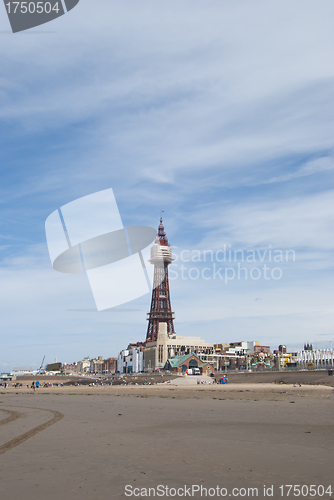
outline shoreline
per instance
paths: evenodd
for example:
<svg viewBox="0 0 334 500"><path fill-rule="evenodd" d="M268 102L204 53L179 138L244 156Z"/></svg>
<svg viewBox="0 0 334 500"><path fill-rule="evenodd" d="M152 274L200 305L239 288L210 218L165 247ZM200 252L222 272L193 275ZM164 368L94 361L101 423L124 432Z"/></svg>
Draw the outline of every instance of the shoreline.
<svg viewBox="0 0 334 500"><path fill-rule="evenodd" d="M69 395L73 396L78 395L134 396L141 397L159 397L175 399L213 399L217 398L232 399L242 399L244 400L257 398L267 400L286 400L292 396L296 398L325 399L334 397L334 391L332 387L321 385L306 385L302 386L287 384L263 383L259 384L253 383L243 383L222 385L218 384L174 385L170 383L147 385L104 385L106 386L71 385L60 387L40 387L34 391L33 389L24 387L8 387L0 391L1 396L12 395Z"/></svg>

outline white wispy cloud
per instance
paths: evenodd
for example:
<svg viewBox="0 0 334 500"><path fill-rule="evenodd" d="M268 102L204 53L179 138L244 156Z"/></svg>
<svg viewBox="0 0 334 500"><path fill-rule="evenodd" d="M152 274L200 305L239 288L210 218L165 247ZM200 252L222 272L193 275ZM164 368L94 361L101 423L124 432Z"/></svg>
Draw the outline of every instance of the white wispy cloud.
<svg viewBox="0 0 334 500"><path fill-rule="evenodd" d="M278 248L332 250L334 242L334 236L331 228L334 216L334 206L332 202L334 194L333 189L319 193L295 197L273 199L258 201L245 201L241 199L237 201L217 204L214 211L212 206L208 210L203 209L196 212L196 222L202 229L207 228L207 234L200 244L201 248L218 248L225 243L247 247L255 247L270 245Z"/></svg>
<svg viewBox="0 0 334 500"><path fill-rule="evenodd" d="M334 169L334 158L331 154L331 156L323 156L307 162L294 172L292 172L265 180L259 181L254 185L269 184L280 182L285 182L294 179L311 175Z"/></svg>

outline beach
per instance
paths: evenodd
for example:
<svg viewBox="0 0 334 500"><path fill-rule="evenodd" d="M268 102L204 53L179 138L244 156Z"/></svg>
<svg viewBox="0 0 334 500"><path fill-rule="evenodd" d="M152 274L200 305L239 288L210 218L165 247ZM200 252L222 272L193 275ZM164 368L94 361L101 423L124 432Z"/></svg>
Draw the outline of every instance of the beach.
<svg viewBox="0 0 334 500"><path fill-rule="evenodd" d="M25 499L90 499L189 496L196 498L224 496L241 497L258 497L285 498L287 491L283 485L305 485L304 494L311 485L328 487L333 475L333 388L328 386L252 383L220 385L173 385L166 383L147 386L76 386L39 388L36 392L26 388L2 390L0 398L1 460L1 476L2 498L8 500ZM318 495L328 499L334 495ZM303 498L315 498L311 493Z"/></svg>

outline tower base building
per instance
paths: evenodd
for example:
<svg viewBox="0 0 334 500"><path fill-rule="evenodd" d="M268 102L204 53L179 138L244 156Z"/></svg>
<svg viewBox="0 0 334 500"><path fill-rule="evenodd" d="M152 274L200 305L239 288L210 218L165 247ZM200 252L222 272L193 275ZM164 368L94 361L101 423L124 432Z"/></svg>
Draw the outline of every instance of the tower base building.
<svg viewBox="0 0 334 500"><path fill-rule="evenodd" d="M146 347L144 353L144 358L145 372L164 367L168 359L183 355L192 354L199 356L202 360L213 361L214 353L214 345L206 342L199 337L178 336L174 333L173 335L168 334L167 327L167 323L160 322L156 341L146 343Z"/></svg>
<svg viewBox="0 0 334 500"><path fill-rule="evenodd" d="M151 304L150 312L148 314L148 326L144 356L145 372L164 367L168 359L189 354L213 354L213 344L207 343L198 337L190 337L176 336L174 328L174 314L172 311L168 273L168 267L173 260L172 253L172 248L169 243L164 227L162 217L161 217L156 238L151 250L151 255L150 262L154 267L154 277Z"/></svg>

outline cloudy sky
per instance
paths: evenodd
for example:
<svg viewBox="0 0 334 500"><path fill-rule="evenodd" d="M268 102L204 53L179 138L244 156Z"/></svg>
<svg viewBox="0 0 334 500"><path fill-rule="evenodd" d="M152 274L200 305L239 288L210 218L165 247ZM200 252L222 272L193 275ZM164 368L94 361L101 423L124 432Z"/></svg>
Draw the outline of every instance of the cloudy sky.
<svg viewBox="0 0 334 500"><path fill-rule="evenodd" d="M334 338L333 312L334 126L334 4L332 0L236 0L168 0L81 0L75 9L55 21L25 32L12 34L4 6L0 11L0 164L1 168L0 225L0 370L39 366L45 353L47 361L72 362L86 356L113 356L130 341L145 340L149 294L120 307L102 312L94 312L94 301L86 276L56 273L51 267L45 236L45 220L55 209L80 197L111 187L114 192L124 225L158 226L160 210L164 210L164 224L176 258L171 274L171 298L176 317L175 327L178 334L199 336L215 343L254 339L275 349L280 342L292 349L301 348L306 340L326 349Z"/></svg>

